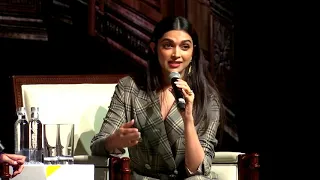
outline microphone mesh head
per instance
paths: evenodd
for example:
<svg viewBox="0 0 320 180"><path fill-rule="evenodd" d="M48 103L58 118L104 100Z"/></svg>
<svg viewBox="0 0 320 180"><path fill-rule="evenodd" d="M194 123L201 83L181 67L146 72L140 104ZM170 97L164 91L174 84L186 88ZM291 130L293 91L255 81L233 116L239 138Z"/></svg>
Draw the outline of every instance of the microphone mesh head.
<svg viewBox="0 0 320 180"><path fill-rule="evenodd" d="M180 78L180 74L177 72L171 72L169 76L170 80L173 78Z"/></svg>

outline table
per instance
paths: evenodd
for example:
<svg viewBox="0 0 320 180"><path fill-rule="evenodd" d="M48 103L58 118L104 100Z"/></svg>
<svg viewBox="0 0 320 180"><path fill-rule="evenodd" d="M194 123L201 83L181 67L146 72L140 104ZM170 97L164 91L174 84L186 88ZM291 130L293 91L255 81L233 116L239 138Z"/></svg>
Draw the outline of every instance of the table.
<svg viewBox="0 0 320 180"><path fill-rule="evenodd" d="M69 180L67 179L74 180L94 180L94 165L92 164L83 164L61 165L53 165L33 164L26 164L21 174L11 179L14 180ZM12 169L9 170L12 171Z"/></svg>

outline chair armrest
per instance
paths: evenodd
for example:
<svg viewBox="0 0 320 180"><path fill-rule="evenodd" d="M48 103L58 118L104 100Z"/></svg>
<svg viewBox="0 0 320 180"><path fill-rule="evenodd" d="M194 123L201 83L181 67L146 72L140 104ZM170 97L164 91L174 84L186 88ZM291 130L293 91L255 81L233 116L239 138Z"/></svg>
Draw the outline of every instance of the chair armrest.
<svg viewBox="0 0 320 180"><path fill-rule="evenodd" d="M9 172L9 164L7 163L2 163L0 168L0 178L3 180L9 180L11 176Z"/></svg>
<svg viewBox="0 0 320 180"><path fill-rule="evenodd" d="M80 155L76 155L78 156L74 156L74 163L77 164L94 164L95 168L107 168L109 172L108 179L112 180L113 179L130 180L130 176L131 172L130 167L130 158L128 157L121 157L123 158L117 157L110 157L112 158L102 156L98 156Z"/></svg>
<svg viewBox="0 0 320 180"><path fill-rule="evenodd" d="M220 151L222 152L215 152L215 156L212 163L214 164L225 163L230 163L235 164L233 163L238 163L238 156L242 154L243 154L245 153L237 152L232 152L224 151L226 152Z"/></svg>
<svg viewBox="0 0 320 180"><path fill-rule="evenodd" d="M77 164L94 164L95 167L107 167L105 168L109 167L109 158L104 156L98 156L82 155L76 155L78 156L74 156L74 163Z"/></svg>

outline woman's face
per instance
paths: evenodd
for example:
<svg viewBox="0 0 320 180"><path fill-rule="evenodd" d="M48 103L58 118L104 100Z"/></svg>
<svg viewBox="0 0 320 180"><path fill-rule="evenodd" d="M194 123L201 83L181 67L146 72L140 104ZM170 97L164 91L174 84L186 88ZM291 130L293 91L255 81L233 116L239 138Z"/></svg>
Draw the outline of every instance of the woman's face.
<svg viewBox="0 0 320 180"><path fill-rule="evenodd" d="M180 30L171 30L164 34L162 38L158 40L157 48L158 58L161 67L163 72L164 76L168 77L171 72L179 72L182 77L183 75L185 70L188 66L192 59L193 51L193 43L192 39L190 35L184 31Z"/></svg>

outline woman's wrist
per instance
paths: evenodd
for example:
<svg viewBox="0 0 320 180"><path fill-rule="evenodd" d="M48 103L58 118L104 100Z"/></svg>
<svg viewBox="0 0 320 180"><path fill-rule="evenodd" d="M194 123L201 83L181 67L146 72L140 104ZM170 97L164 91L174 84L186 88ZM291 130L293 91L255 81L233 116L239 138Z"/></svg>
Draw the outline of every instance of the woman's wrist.
<svg viewBox="0 0 320 180"><path fill-rule="evenodd" d="M186 113L183 118L184 118L184 125L189 125L190 123L193 127L194 125L194 119L192 113L188 114Z"/></svg>
<svg viewBox="0 0 320 180"><path fill-rule="evenodd" d="M117 148L113 145L116 143L113 143L113 135L111 135L107 137L105 141L104 148L105 146L106 151L111 152L115 150Z"/></svg>

